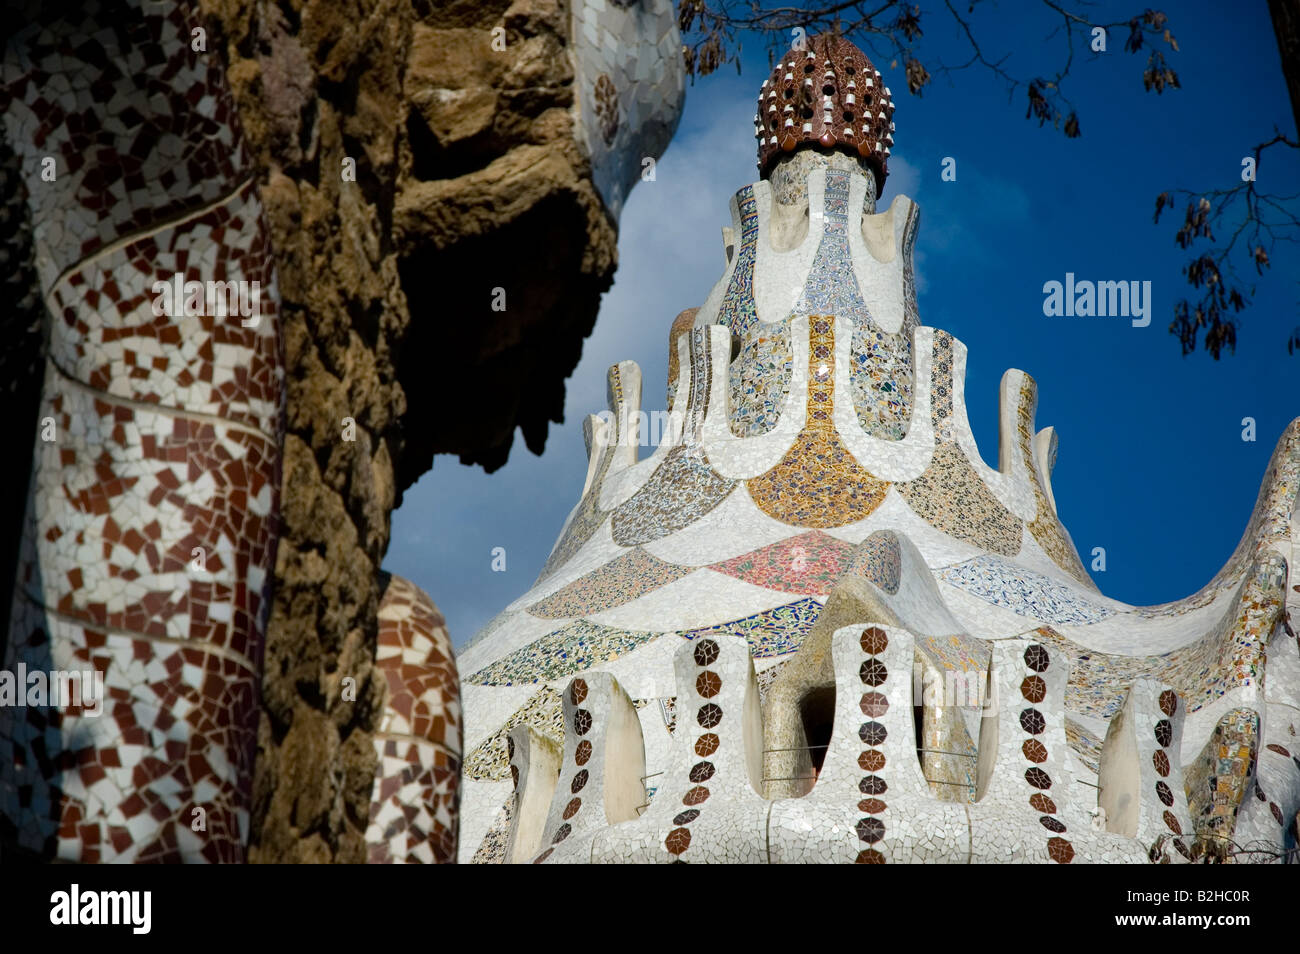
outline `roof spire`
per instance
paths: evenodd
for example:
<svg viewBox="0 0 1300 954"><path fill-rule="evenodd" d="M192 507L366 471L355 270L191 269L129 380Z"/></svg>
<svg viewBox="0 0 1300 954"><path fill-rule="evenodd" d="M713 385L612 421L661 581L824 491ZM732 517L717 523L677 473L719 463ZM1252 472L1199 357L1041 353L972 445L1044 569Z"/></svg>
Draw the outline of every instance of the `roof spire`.
<svg viewBox="0 0 1300 954"><path fill-rule="evenodd" d="M847 151L867 159L877 178L877 195L883 189L894 131L892 94L869 59L851 42L836 34L823 34L806 41L805 49L787 51L761 87L755 122L760 176L766 177L781 154L809 146Z"/></svg>

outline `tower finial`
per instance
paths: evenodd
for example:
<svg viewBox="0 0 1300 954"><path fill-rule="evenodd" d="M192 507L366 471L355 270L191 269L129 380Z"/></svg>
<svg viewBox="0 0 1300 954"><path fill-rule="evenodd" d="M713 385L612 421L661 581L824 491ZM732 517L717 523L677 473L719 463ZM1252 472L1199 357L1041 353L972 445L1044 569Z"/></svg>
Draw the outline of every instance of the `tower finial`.
<svg viewBox="0 0 1300 954"><path fill-rule="evenodd" d="M878 195L887 177L887 162L893 142L893 98L878 70L853 43L836 34L822 34L807 41L804 49L787 50L760 90L755 134L758 141L758 163L760 176L766 177L781 154L808 146L843 150L865 158L875 172Z"/></svg>

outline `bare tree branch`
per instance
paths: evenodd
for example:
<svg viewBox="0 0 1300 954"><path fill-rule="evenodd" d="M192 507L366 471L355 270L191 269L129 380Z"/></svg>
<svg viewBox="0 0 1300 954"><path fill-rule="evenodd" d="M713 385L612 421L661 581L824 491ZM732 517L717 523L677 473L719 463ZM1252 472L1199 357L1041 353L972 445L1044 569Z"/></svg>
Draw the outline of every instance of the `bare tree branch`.
<svg viewBox="0 0 1300 954"><path fill-rule="evenodd" d="M1143 90L1159 94L1180 88L1179 78L1164 54L1180 50L1164 12L1147 8L1129 18L1109 21L1093 18L1087 0L1038 0L1055 23L1044 42L1060 50L1060 64L1053 74L1019 75L1010 68L1011 54L991 55L974 19L985 0L944 0L936 9L954 25L970 52L960 61L947 63L923 50L923 21L930 22L920 5L898 0L846 0L807 7L762 5L761 0L679 0L679 23L684 39L683 53L689 75L706 76L732 61L740 69L740 37L757 33L767 44L770 64L783 52L795 29L808 35L832 31L853 40L879 62L903 63L909 93L919 96L932 81L975 68L1006 87L1009 102L1024 94L1027 118L1060 130L1070 139L1082 135L1079 113L1065 90L1078 54L1093 50L1095 30L1127 31L1122 48L1130 54L1148 53L1142 73ZM1278 243L1300 243L1300 218L1295 197L1260 193L1253 180L1208 193L1178 188L1161 194L1156 201L1156 221L1164 210L1186 199L1185 219L1174 240L1188 251L1203 240L1210 246L1189 260L1182 272L1196 294L1176 303L1170 332L1179 338L1184 355L1192 353L1200 341L1215 360L1236 347L1239 314L1256 290L1238 279L1234 254L1262 276ZM1287 55L1300 50L1300 0L1269 0L1293 111L1300 123L1300 57ZM1272 146L1298 147L1276 128L1273 138L1254 147L1255 166ZM1300 351L1299 325L1288 334L1288 352ZM1216 245L1215 231L1226 231L1227 245Z"/></svg>
<svg viewBox="0 0 1300 954"><path fill-rule="evenodd" d="M1254 172L1230 188L1199 193L1184 189L1171 190L1157 195L1154 221L1158 222L1163 211L1184 197L1187 201L1184 220L1174 237L1180 248L1190 249L1203 238L1213 247L1196 255L1183 267L1183 275L1198 295L1191 299L1183 298L1176 303L1170 332L1179 338L1184 356L1191 353L1202 339L1206 349L1216 361L1225 349L1234 353L1239 322L1235 315L1243 311L1255 288L1243 286L1232 255L1240 243L1246 245L1246 254L1259 277L1271 264L1270 256L1278 243L1300 241L1300 207L1294 204L1298 195L1280 196L1259 193L1256 180L1264 152L1277 146L1300 150L1300 144L1275 129L1274 137L1253 147ZM1214 227L1233 225L1226 244L1217 244ZM1290 333L1287 344L1289 354L1300 348L1300 327Z"/></svg>

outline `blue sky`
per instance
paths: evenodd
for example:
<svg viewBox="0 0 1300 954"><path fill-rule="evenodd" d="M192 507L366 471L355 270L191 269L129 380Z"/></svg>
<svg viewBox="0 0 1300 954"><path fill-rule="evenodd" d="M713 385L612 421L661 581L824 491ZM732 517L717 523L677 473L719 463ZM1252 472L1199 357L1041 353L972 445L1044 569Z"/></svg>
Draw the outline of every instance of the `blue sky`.
<svg viewBox="0 0 1300 954"><path fill-rule="evenodd" d="M902 191L922 206L916 257L922 323L946 329L969 346L966 404L984 460L997 466L998 381L1009 366L1026 370L1039 382L1038 427L1055 425L1061 444L1053 482L1058 511L1083 555L1104 546L1107 572L1092 574L1106 595L1144 605L1189 596L1217 573L1244 531L1273 447L1286 425L1300 413L1300 356L1286 355L1286 332L1300 322L1300 254L1280 244L1243 320L1237 353L1217 362L1201 351L1185 358L1168 330L1174 304L1187 287L1180 271L1188 255L1173 244L1182 206L1153 226L1154 197L1164 189L1224 189L1240 179L1241 159L1275 130L1296 136L1266 4L1234 9L1208 3L1178 4L1170 22L1182 52L1166 52L1184 88L1159 96L1141 91L1144 56L1122 52L1123 34L1111 32L1107 54L1077 57L1067 88L1080 113L1083 136L1073 140L1026 119L1023 90L1010 104L1003 84L975 68L934 81L921 98L908 95L901 70L876 62L895 92L897 137L883 203ZM725 266L721 238L731 194L756 178L752 117L757 89L769 70L761 42L749 37L741 77L731 68L689 87L681 127L650 181L633 190L621 220L619 269L567 391L565 423L551 426L544 455L532 456L517 436L508 465L491 475L440 456L393 515L392 541L384 566L423 587L444 612L457 647L532 585L582 487L587 467L580 422L604 407L605 368L630 357L643 368L645 410L663 408L669 323L680 310L701 305ZM1043 285L1068 273L1091 280L1150 280L1153 300L1152 324L1139 330L1123 319L1049 318L1043 315ZM1017 75L1055 72L1060 47L1046 18L1011 21L982 6L973 22L991 60L1009 53L1005 69ZM1259 166L1260 191L1289 194L1300 184L1300 160L1273 149ZM927 48L954 62L966 55L955 32L937 11L924 20ZM957 181L940 181L944 156L957 159ZM1257 441L1242 441L1242 418L1256 419ZM506 571L491 570L495 547L506 549ZM1118 20L1135 8L1101 3Z"/></svg>

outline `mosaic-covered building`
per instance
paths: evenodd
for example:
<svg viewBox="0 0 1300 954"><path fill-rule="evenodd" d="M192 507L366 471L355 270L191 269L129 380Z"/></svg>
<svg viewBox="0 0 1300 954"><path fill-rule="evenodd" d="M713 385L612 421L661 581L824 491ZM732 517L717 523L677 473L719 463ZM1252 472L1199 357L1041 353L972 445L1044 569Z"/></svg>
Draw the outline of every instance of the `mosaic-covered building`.
<svg viewBox="0 0 1300 954"><path fill-rule="evenodd" d="M583 491L534 587L493 620L460 655L465 750L460 847L461 861L1046 862L1265 860L1295 847L1300 794L1300 648L1285 616L1300 600L1296 575L1300 420L1278 442L1247 530L1228 564L1196 595L1159 607L1128 606L1097 591L1057 513L1051 482L1058 438L1035 424L1036 383L1025 371L1007 370L1001 383L999 464L981 460L964 405L965 346L918 318L912 260L920 212L905 195L881 206L893 136L891 93L865 56L844 39L821 37L784 57L761 89L755 122L760 180L737 191L725 239L727 268L703 305L678 316L669 330L671 435L640 462L642 376L632 361L609 369L609 411L586 419L589 470Z"/></svg>

